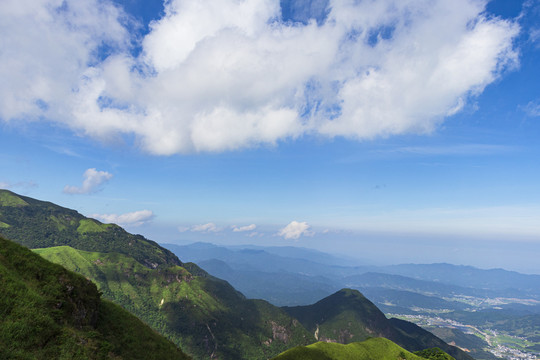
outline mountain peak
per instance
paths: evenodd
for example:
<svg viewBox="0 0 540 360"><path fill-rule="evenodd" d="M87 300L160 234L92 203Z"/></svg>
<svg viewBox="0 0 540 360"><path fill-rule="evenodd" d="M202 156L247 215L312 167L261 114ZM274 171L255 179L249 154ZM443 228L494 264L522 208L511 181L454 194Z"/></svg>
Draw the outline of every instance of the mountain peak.
<svg viewBox="0 0 540 360"><path fill-rule="evenodd" d="M284 307L283 309L292 316L298 319L305 328L314 333L318 341L335 342L346 344L365 340L372 337L384 337L411 351L416 351L435 346L440 347L458 359L471 359L468 355L456 348L451 347L433 335L411 323L404 321L391 321L369 300L360 292L354 289L344 288L314 304L306 306Z"/></svg>

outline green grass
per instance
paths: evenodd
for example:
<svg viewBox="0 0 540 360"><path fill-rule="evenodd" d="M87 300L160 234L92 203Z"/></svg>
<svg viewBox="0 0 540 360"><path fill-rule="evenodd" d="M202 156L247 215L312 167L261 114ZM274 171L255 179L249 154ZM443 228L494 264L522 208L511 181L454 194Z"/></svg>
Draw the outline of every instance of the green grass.
<svg viewBox="0 0 540 360"><path fill-rule="evenodd" d="M420 351L414 352L414 354L420 356L420 357L432 360L455 360L454 358L440 349L438 348L430 348L432 349L427 349Z"/></svg>
<svg viewBox="0 0 540 360"><path fill-rule="evenodd" d="M57 225L58 229L58 230L62 231L67 229L67 224L66 224L61 220L56 217L57 216L51 215L49 218Z"/></svg>
<svg viewBox="0 0 540 360"><path fill-rule="evenodd" d="M282 310L264 301L247 300L227 283L209 276L193 264L186 264L186 268L179 266L171 266L167 268L149 269L130 257L122 254L81 251L65 246L33 250L49 260L60 264L93 280L103 295L138 316L155 329L164 334L192 356L199 359L206 359L213 353L221 358L230 359L267 359L295 345L308 344L314 340L311 334Z"/></svg>
<svg viewBox="0 0 540 360"><path fill-rule="evenodd" d="M17 196L15 194L8 191L0 191L0 205L4 206L8 206L12 207L17 206L24 206L28 205L28 203L24 201L24 200Z"/></svg>
<svg viewBox="0 0 540 360"><path fill-rule="evenodd" d="M0 358L5 359L174 359L188 359L185 355L169 341L152 330L138 319L116 305L100 299L100 293L94 284L82 276L71 272L59 265L52 263L23 247L0 237L0 328Z"/></svg>
<svg viewBox="0 0 540 360"><path fill-rule="evenodd" d="M10 226L11 225L1 222L0 223L0 228L9 228Z"/></svg>
<svg viewBox="0 0 540 360"><path fill-rule="evenodd" d="M360 342L355 342L346 345L335 343L318 342L312 345L296 347L285 352L273 359L278 360L372 360L419 360L424 359L400 347L391 341L384 338L373 338Z"/></svg>
<svg viewBox="0 0 540 360"><path fill-rule="evenodd" d="M111 225L107 224L100 224L95 221L91 219L82 219L79 221L79 225L77 229L77 232L81 234L106 232Z"/></svg>

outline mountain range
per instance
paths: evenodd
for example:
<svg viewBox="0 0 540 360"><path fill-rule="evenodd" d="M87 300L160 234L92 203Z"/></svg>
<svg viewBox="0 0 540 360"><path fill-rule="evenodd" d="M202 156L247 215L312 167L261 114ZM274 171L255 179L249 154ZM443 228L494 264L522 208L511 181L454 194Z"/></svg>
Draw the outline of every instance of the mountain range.
<svg viewBox="0 0 540 360"><path fill-rule="evenodd" d="M499 269L483 270L468 266L444 264L408 264L389 266L369 266L333 255L324 258L324 254L310 249L283 247L278 248L247 245L226 247L205 243L195 243L185 245L161 244L185 259L195 262L211 274L226 280L249 298L261 298L280 306L295 306L315 303L343 288L358 289L389 317L397 317L414 322L431 331L435 331L443 340L465 349L475 358L486 360L515 357L515 352L519 350L519 356L533 359L540 356L540 276L523 274ZM436 331L439 329L451 329L452 331Z"/></svg>
<svg viewBox="0 0 540 360"><path fill-rule="evenodd" d="M181 261L169 250L139 235L131 235L118 226L87 218L72 210L0 189L0 232L6 237L34 250L39 255L93 281L105 298L118 304L137 316L158 332L164 335L195 359L217 358L224 359L264 359L275 356L291 347L308 345L322 338L343 342L358 341L374 336L386 336L408 350L415 351L436 346L446 349L457 359L471 359L464 351L449 346L435 336L411 323L400 320L389 320L368 300L355 290L341 290L311 307L299 308L280 308L263 300L248 299L227 282L211 275L193 263ZM321 315L328 321L319 323L320 329L314 328L314 319ZM342 322L347 318L354 319L349 322ZM321 308L320 303L331 305ZM364 314L359 309L368 309Z"/></svg>

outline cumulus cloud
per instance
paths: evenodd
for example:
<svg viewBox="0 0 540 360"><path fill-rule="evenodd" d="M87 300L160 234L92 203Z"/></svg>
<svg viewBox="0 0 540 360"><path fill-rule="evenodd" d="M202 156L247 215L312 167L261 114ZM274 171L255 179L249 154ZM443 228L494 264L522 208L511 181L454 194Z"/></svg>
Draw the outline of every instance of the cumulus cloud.
<svg viewBox="0 0 540 360"><path fill-rule="evenodd" d="M330 1L324 21L309 20L309 15L300 23L281 21L280 0L225 0L221 1L183 0L165 1L164 16L150 24L151 31L141 41L142 53L135 57L126 49L133 40L126 29L126 16L108 0L41 0L31 3L7 0L0 4L0 29L2 37L0 100L0 118L13 121L23 118L45 118L66 124L79 134L105 139L123 134L135 137L143 149L155 155L203 151L214 152L274 143L287 138L293 139L306 134L330 137L340 136L361 139L408 133L424 133L432 131L448 116L460 111L469 100L480 93L506 70L518 65L518 50L511 44L521 29L517 23L486 15L484 0L402 0ZM103 44L114 50L107 58L102 54Z"/></svg>
<svg viewBox="0 0 540 360"><path fill-rule="evenodd" d="M81 187L65 185L63 192L69 194L90 194L96 192L100 190L100 186L105 183L113 177L113 175L105 171L99 171L94 168L90 168L85 171L83 175L84 179Z"/></svg>
<svg viewBox="0 0 540 360"><path fill-rule="evenodd" d="M239 227L235 226L232 227L234 233L235 232L241 232L252 231L256 229L256 225L254 224L249 224L251 225L243 226Z"/></svg>
<svg viewBox="0 0 540 360"><path fill-rule="evenodd" d="M278 235L283 237L286 239L291 239L296 240L303 236L311 236L315 233L310 230L310 225L307 224L307 222L301 222L293 221L283 228L278 232Z"/></svg>
<svg viewBox="0 0 540 360"><path fill-rule="evenodd" d="M207 233L212 232L217 232L221 230L221 229L216 226L215 224L210 222L210 223L195 225L188 229L193 232L203 232Z"/></svg>
<svg viewBox="0 0 540 360"><path fill-rule="evenodd" d="M89 217L95 218L105 223L112 223L124 226L128 225L135 226L139 226L147 222L151 221L154 217L153 211L148 210L142 210L133 212L121 214L93 214Z"/></svg>

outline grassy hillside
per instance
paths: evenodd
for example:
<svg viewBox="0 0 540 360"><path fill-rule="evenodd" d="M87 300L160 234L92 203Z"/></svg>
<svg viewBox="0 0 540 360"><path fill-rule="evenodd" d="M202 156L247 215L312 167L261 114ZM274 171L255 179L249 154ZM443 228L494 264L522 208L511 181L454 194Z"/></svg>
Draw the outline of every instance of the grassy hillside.
<svg viewBox="0 0 540 360"><path fill-rule="evenodd" d="M424 358L409 352L389 340L382 338L372 338L361 342L356 342L346 345L335 343L320 342L307 346L302 346L296 347L285 352L274 358L274 360L371 360L423 360ZM439 355L448 357L440 357L440 360L453 359L446 354L437 353Z"/></svg>
<svg viewBox="0 0 540 360"><path fill-rule="evenodd" d="M117 305L100 299L100 294L95 285L86 279L44 259L25 248L10 241L0 237L0 328L0 358L5 359L184 359L188 358L172 343L152 330L138 319Z"/></svg>
<svg viewBox="0 0 540 360"><path fill-rule="evenodd" d="M268 358L294 345L311 343L313 339L307 331L282 310L264 301L248 300L227 283L210 276L193 264L185 264L186 267L176 266L160 269L150 269L141 265L132 258L121 254L89 252L64 246L34 250L42 256L93 279L104 296L121 305L179 344L183 349L197 358L206 358L220 355L226 358L245 359Z"/></svg>
<svg viewBox="0 0 540 360"><path fill-rule="evenodd" d="M18 195L7 190L0 190L0 224L0 233L12 240L29 248L40 248L65 245L82 250L91 251L114 252L129 255L145 266L152 268L171 265L181 265L181 263L173 253L154 242L137 235L130 234L120 227L113 224L103 224L97 220L86 218L74 210L64 208L54 204Z"/></svg>
<svg viewBox="0 0 540 360"><path fill-rule="evenodd" d="M365 340L370 337L384 337L393 341L409 351L418 351L428 348L439 347L457 359L473 359L463 351L455 347L450 346L440 339L430 333L411 323L405 321L394 319L389 320L375 305L356 290L344 289L312 305L282 308L298 320L309 330L313 332L318 340L325 341L337 342L346 344Z"/></svg>
<svg viewBox="0 0 540 360"><path fill-rule="evenodd" d="M311 343L313 339L307 331L283 311L264 301L247 300L226 282L209 276L193 264L185 264L187 267L173 266L162 269L148 269L129 257L121 254L109 253L87 252L64 246L34 250L42 256L93 279L104 296L118 303L173 340L189 353L198 358L204 358L221 355L226 358L245 359L268 358L294 345Z"/></svg>

